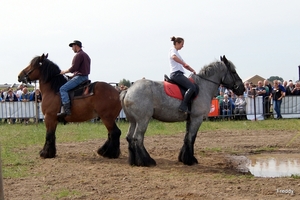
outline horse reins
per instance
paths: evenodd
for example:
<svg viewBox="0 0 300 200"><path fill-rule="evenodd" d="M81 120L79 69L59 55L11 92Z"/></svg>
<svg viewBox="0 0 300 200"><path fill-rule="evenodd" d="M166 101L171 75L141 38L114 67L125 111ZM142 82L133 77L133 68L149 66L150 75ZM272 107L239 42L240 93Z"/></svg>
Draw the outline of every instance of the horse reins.
<svg viewBox="0 0 300 200"><path fill-rule="evenodd" d="M223 84L224 86L228 84L224 84L223 81L227 75L228 73L229 72L231 76L234 81L235 84L235 79L231 72L231 71L227 65L222 61L225 66L226 66L227 70L227 71L224 77L222 78L221 83L222 84ZM203 76L199 75L196 75L203 79L213 83L217 85L220 85L220 83L213 81Z"/></svg>
<svg viewBox="0 0 300 200"><path fill-rule="evenodd" d="M36 67L32 69L27 72L27 74L23 69L23 73L25 74L24 78L26 82L31 82L30 78L28 81L28 76L38 67ZM43 64L43 62L39 62L40 68Z"/></svg>
<svg viewBox="0 0 300 200"><path fill-rule="evenodd" d="M222 85L224 85L226 88L227 84L224 84L223 81L226 77L228 73L228 71L233 81L233 87L237 89L238 87L237 88L235 82L236 84L236 80L234 76L229 67L230 66L228 66L222 61L225 65L227 67L227 71L225 75L222 79L222 83L221 81Z"/></svg>

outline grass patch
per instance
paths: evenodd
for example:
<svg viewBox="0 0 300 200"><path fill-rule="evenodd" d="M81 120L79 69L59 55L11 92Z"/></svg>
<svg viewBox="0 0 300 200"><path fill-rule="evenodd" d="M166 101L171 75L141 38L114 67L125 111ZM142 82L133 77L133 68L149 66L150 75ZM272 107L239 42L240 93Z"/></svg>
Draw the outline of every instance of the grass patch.
<svg viewBox="0 0 300 200"><path fill-rule="evenodd" d="M292 174L291 177L292 178L296 179L300 179L300 174Z"/></svg>
<svg viewBox="0 0 300 200"><path fill-rule="evenodd" d="M71 191L67 189L63 189L60 191L56 191L52 196L56 199L68 198L80 197L81 193L77 191L73 190Z"/></svg>
<svg viewBox="0 0 300 200"><path fill-rule="evenodd" d="M45 140L46 128L43 123L36 125L11 124L1 123L0 121L0 142L3 176L5 178L9 177L16 178L28 176L29 169L36 164L36 157L32 156L33 154L37 155L37 152L43 147ZM219 130L284 130L299 130L300 120L296 119L287 119L285 120L274 120L252 121L204 121L201 126L199 131L209 131L212 135ZM81 123L70 123L66 125L58 124L56 134L57 143L81 142L103 138L107 138L107 131L104 125L100 122L93 123L91 122L85 122ZM185 132L185 122L167 123L155 120L151 120L146 131L146 137L159 134L164 135L171 135ZM116 122L122 133L121 138L125 138L128 130L129 124L128 122ZM257 153L276 150L276 147L263 147L254 151ZM219 152L225 150L218 147L206 148L205 151L213 152ZM298 133L287 145L291 144L299 135ZM205 152L200 155L205 156Z"/></svg>
<svg viewBox="0 0 300 200"><path fill-rule="evenodd" d="M278 150L278 148L276 147L261 147L252 151L251 152L251 153L258 154L265 152L270 152Z"/></svg>
<svg viewBox="0 0 300 200"><path fill-rule="evenodd" d="M297 134L288 142L286 146L289 147L300 135L300 133Z"/></svg>
<svg viewBox="0 0 300 200"><path fill-rule="evenodd" d="M222 150L222 148L220 147L218 147L206 148L208 147L204 148L204 151L211 152L221 152Z"/></svg>

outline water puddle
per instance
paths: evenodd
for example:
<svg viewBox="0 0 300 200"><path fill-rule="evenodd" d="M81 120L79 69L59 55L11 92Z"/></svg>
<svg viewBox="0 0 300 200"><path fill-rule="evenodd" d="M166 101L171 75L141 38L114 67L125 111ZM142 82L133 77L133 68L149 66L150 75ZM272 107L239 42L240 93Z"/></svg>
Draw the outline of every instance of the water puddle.
<svg viewBox="0 0 300 200"><path fill-rule="evenodd" d="M281 177L295 175L300 175L300 154L254 154L256 155L244 156L230 156L229 160L236 169L240 172L246 173L249 172L256 177Z"/></svg>

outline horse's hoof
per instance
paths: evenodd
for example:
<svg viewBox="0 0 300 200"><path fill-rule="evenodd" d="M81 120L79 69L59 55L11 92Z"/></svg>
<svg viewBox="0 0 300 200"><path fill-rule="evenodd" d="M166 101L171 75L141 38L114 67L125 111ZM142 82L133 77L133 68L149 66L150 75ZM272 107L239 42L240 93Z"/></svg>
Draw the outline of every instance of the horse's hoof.
<svg viewBox="0 0 300 200"><path fill-rule="evenodd" d="M132 166L147 167L152 167L156 166L156 161L150 157L150 158L145 159L142 161L137 161L131 165L134 165Z"/></svg>
<svg viewBox="0 0 300 200"><path fill-rule="evenodd" d="M190 160L187 160L183 162L184 165L193 166L191 165L198 164L198 160L194 157Z"/></svg>
<svg viewBox="0 0 300 200"><path fill-rule="evenodd" d="M45 152L44 150L41 150L39 154L40 154L40 157L45 159L48 158L54 158L56 155L55 154L53 155L50 154Z"/></svg>

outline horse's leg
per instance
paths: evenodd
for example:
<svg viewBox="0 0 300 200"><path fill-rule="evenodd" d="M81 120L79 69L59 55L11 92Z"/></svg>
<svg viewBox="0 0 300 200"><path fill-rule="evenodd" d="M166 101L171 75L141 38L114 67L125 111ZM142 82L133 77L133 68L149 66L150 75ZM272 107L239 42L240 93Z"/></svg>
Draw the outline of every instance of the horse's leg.
<svg viewBox="0 0 300 200"><path fill-rule="evenodd" d="M149 154L145 148L143 142L144 144L144 135L146 131L149 121L148 119L147 121L131 122L128 133L126 138L129 144L128 143L129 155L129 164L132 165L141 166L145 166L149 167L151 166L155 166L156 164L155 160L151 158Z"/></svg>
<svg viewBox="0 0 300 200"><path fill-rule="evenodd" d="M56 115L53 117L52 118L46 115L45 116L46 134L46 140L43 148L40 152L40 157L45 158L54 158L56 155L56 138L55 133L57 125Z"/></svg>
<svg viewBox="0 0 300 200"><path fill-rule="evenodd" d="M136 127L136 122L130 122L127 135L126 138L127 141L129 145L128 144L129 156L128 161L130 165L134 165L135 161L134 163L135 159L135 155L133 150L134 149L130 147L131 142L133 139L133 135L135 131Z"/></svg>
<svg viewBox="0 0 300 200"><path fill-rule="evenodd" d="M121 132L119 128L117 126L115 122L115 119L111 118L112 119L102 119L102 120L106 127L108 131L108 137L107 141L103 144L103 146L98 149L97 152L100 155L104 157L111 158L118 158L120 154L120 138Z"/></svg>
<svg viewBox="0 0 300 200"><path fill-rule="evenodd" d="M192 119L188 119L186 123L186 134L184 139L184 143L179 154L178 159L179 161L184 163L186 165L190 165L197 164L198 162L194 155L194 145L197 134L197 132L204 118L200 117L199 118L191 120Z"/></svg>

